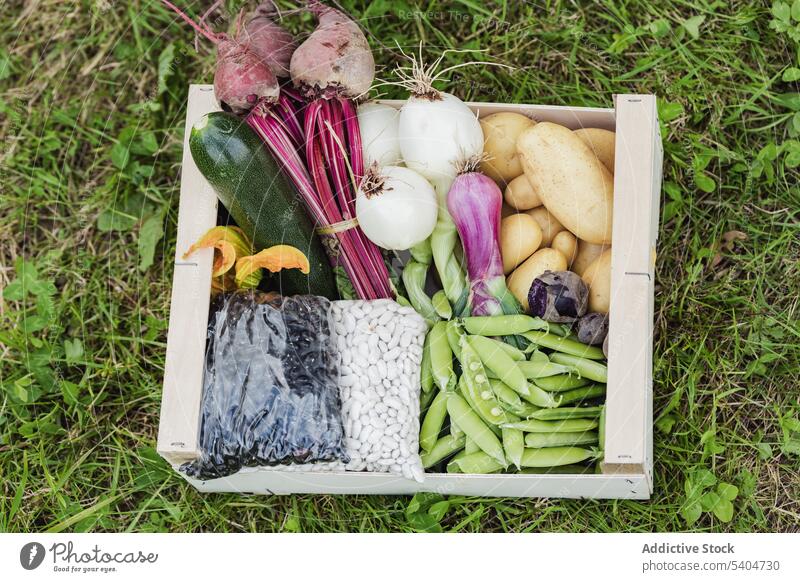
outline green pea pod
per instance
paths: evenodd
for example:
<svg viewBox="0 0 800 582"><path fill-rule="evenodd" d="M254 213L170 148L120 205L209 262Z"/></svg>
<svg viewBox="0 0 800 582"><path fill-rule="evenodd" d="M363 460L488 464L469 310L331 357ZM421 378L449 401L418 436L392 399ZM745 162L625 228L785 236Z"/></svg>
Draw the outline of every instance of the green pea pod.
<svg viewBox="0 0 800 582"><path fill-rule="evenodd" d="M534 330L542 330L547 331L549 328L549 324L540 318L536 318L521 314L515 315L479 316L466 317L462 319L467 332L473 335L487 336L491 337L500 336L517 335Z"/></svg>
<svg viewBox="0 0 800 582"><path fill-rule="evenodd" d="M450 464L458 468L452 472L468 474L485 474L494 473L500 471L504 468L504 464L499 463L496 459L482 451L463 456L453 460ZM450 467L448 466L448 472L451 472Z"/></svg>
<svg viewBox="0 0 800 582"><path fill-rule="evenodd" d="M447 403L447 409L452 422L456 422L466 435L474 441L480 449L504 467L507 465L503 450L502 444L495 435L484 423L465 400L455 392L448 394Z"/></svg>
<svg viewBox="0 0 800 582"><path fill-rule="evenodd" d="M470 454L476 452L481 450L476 443L470 438L466 436L466 440L464 450L465 454Z"/></svg>
<svg viewBox="0 0 800 582"><path fill-rule="evenodd" d="M544 448L566 446L597 445L598 441L598 433L594 431L586 431L582 432L558 433L526 433L524 439L525 446L531 448Z"/></svg>
<svg viewBox="0 0 800 582"><path fill-rule="evenodd" d="M438 290L433 296L431 300L436 313L443 319L448 320L452 318L452 308L446 295L443 290Z"/></svg>
<svg viewBox="0 0 800 582"><path fill-rule="evenodd" d="M465 436L465 434L456 423L450 422L449 428L451 436L455 438L460 438Z"/></svg>
<svg viewBox="0 0 800 582"><path fill-rule="evenodd" d="M496 347L500 349L506 353L512 360L517 361L525 361L526 357L525 353L521 350L510 344L504 341L492 339Z"/></svg>
<svg viewBox="0 0 800 582"><path fill-rule="evenodd" d="M526 379L535 379L574 372L574 367L552 362L547 362L540 360L535 361L527 361L517 362L518 367Z"/></svg>
<svg viewBox="0 0 800 582"><path fill-rule="evenodd" d="M537 378L533 379L533 382L542 389L552 392L561 392L585 386L591 383L591 380L574 375L566 374L559 374L559 375Z"/></svg>
<svg viewBox="0 0 800 582"><path fill-rule="evenodd" d="M422 358L420 372L420 383L422 392L426 393L431 391L434 385L434 381L431 363L430 344L430 333L428 333L425 338L423 348Z"/></svg>
<svg viewBox="0 0 800 582"><path fill-rule="evenodd" d="M553 447L538 449L526 448L523 453L521 463L523 467L553 467L578 463L595 457L595 453L591 450L577 447Z"/></svg>
<svg viewBox="0 0 800 582"><path fill-rule="evenodd" d="M481 360L478 355L473 349L470 341L462 337L461 344L461 355L463 390L469 395L469 401L476 409L480 416L495 425L508 421L505 411L500 405L494 393Z"/></svg>
<svg viewBox="0 0 800 582"><path fill-rule="evenodd" d="M602 409L599 421L598 433L599 447L601 451L605 451L605 441L606 419L606 407L602 405Z"/></svg>
<svg viewBox="0 0 800 582"><path fill-rule="evenodd" d="M528 381L520 368L520 364L529 362L515 362L503 349L497 349L495 340L480 336L474 335L468 337L467 343L471 346L485 367L493 372L496 376L517 393L524 395L529 393ZM462 354L464 349L462 341Z"/></svg>
<svg viewBox="0 0 800 582"><path fill-rule="evenodd" d="M456 377L453 368L453 353L447 340L447 336L446 329L447 323L443 321L438 321L429 332L431 369L434 380L437 386L444 391L451 391L455 388L456 382Z"/></svg>
<svg viewBox="0 0 800 582"><path fill-rule="evenodd" d="M564 408L542 409L535 412L530 418L540 420L560 420L580 418L599 419L603 407L597 406L595 407L576 407Z"/></svg>
<svg viewBox="0 0 800 582"><path fill-rule="evenodd" d="M502 442L504 451L507 459L519 469L521 466L521 460L525 445L525 439L522 431L511 428L502 428Z"/></svg>
<svg viewBox="0 0 800 582"><path fill-rule="evenodd" d="M459 379L458 388L459 393L472 409L491 430L499 437L501 433L500 429L490 419L483 416L481 410L473 401L469 390L467 390L463 374Z"/></svg>
<svg viewBox="0 0 800 582"><path fill-rule="evenodd" d="M536 349L529 353L527 359L533 362L550 362L549 358L547 354L537 349Z"/></svg>
<svg viewBox="0 0 800 582"><path fill-rule="evenodd" d="M451 349L457 360L461 361L460 342L461 337L465 335L457 320L449 320L446 325L446 331L447 339Z"/></svg>
<svg viewBox="0 0 800 582"><path fill-rule="evenodd" d="M606 392L606 384L592 384L590 385L560 393L560 405L570 404L604 396Z"/></svg>
<svg viewBox="0 0 800 582"><path fill-rule="evenodd" d="M447 412L447 392L443 391L438 391L425 416L420 431L419 445L425 451L431 451L436 443L442 428Z"/></svg>
<svg viewBox="0 0 800 582"><path fill-rule="evenodd" d="M526 395L522 395L522 398L535 406L543 408L557 408L561 403L561 396L556 397L552 394L541 389L534 384L529 384L529 393Z"/></svg>
<svg viewBox="0 0 800 582"><path fill-rule="evenodd" d="M580 376L599 382L606 383L608 372L607 366L599 362L569 354L554 352L551 356L551 361L567 366L573 367Z"/></svg>
<svg viewBox="0 0 800 582"><path fill-rule="evenodd" d="M527 420L523 420L503 424L500 428L515 428L527 432L547 433L564 432L581 432L596 429L598 426L598 421L593 419L575 419L555 421L546 421L531 419Z"/></svg>
<svg viewBox="0 0 800 582"><path fill-rule="evenodd" d="M420 396L420 418L425 417L424 416L435 397L441 391L435 390L431 390L427 392L421 391Z"/></svg>
<svg viewBox="0 0 800 582"><path fill-rule="evenodd" d="M489 383L493 392L501 404L506 404L515 408L523 408L523 403L519 395L498 379L490 379Z"/></svg>
<svg viewBox="0 0 800 582"><path fill-rule="evenodd" d="M456 453L464 448L465 440L464 435L458 438L449 435L437 440L431 450L420 455L422 461L423 467L427 469L448 457Z"/></svg>
<svg viewBox="0 0 800 582"><path fill-rule="evenodd" d="M569 337L562 337L544 332L540 331L529 331L521 335L531 343L529 349L535 349L536 346L540 346L568 354L595 360L601 360L605 357L601 348L594 346L584 344Z"/></svg>

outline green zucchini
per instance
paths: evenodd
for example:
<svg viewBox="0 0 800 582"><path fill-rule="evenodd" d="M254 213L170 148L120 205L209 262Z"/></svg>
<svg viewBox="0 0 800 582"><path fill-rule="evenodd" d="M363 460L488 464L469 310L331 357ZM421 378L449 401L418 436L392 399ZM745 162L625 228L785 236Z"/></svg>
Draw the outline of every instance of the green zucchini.
<svg viewBox="0 0 800 582"><path fill-rule="evenodd" d="M306 276L295 268L275 273L276 289L285 295L300 294L320 295L333 299L338 297L334 273L319 237L314 231L314 227L289 180L257 134L240 117L224 112L213 112L205 116L192 127L189 142L190 150L195 164L214 189L218 197L236 223L253 242L255 252L279 244L293 245L308 257L311 272Z"/></svg>

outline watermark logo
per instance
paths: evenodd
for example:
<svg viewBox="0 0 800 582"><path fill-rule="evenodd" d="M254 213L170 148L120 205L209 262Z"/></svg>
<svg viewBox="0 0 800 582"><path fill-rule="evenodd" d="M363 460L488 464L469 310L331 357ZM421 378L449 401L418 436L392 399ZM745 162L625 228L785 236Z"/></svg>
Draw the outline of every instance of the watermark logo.
<svg viewBox="0 0 800 582"><path fill-rule="evenodd" d="M41 565L45 557L45 549L43 545L37 542L29 542L23 546L20 552L20 562L23 568L27 570L33 570Z"/></svg>

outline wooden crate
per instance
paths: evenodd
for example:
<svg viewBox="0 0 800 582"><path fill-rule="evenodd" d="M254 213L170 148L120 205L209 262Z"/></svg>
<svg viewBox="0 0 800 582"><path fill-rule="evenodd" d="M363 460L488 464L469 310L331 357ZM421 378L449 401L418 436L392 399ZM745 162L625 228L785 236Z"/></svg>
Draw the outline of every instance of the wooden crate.
<svg viewBox="0 0 800 582"><path fill-rule="evenodd" d="M427 473L423 484L386 474L335 472L298 473L267 468L247 468L234 475L210 481L189 480L199 491L277 494L304 493L361 494L411 494L422 491L461 495L647 499L652 492L652 351L654 270L663 154L654 95L616 95L613 109L486 103L468 103L480 116L502 111L520 112L540 121L551 121L571 128L598 127L616 131L609 371L606 411L605 458L598 475L464 475ZM175 467L197 456L206 329L209 312L212 249L201 250L184 261L182 253L217 221L217 197L194 164L188 149L188 129L205 114L218 109L211 85L191 85L188 100L175 260L158 449L159 453ZM403 102L385 101L399 107Z"/></svg>

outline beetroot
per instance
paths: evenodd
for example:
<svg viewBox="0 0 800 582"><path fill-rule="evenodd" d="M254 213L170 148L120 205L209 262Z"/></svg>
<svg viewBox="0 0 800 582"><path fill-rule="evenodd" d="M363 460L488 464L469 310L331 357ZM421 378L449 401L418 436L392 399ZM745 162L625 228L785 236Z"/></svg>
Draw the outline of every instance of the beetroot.
<svg viewBox="0 0 800 582"><path fill-rule="evenodd" d="M331 93L351 98L356 97L368 91L375 76L375 63L366 38L358 25L340 11L313 0L309 3L310 10L317 16L319 24L312 34L295 50L290 63L290 70L294 85L309 95L326 94Z"/></svg>
<svg viewBox="0 0 800 582"><path fill-rule="evenodd" d="M247 21L241 33L237 38L242 41L248 43L250 47L271 70L278 77L288 77L291 57L296 47L294 36L272 20L277 14L277 8L272 0L265 0L248 16Z"/></svg>

